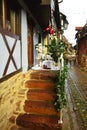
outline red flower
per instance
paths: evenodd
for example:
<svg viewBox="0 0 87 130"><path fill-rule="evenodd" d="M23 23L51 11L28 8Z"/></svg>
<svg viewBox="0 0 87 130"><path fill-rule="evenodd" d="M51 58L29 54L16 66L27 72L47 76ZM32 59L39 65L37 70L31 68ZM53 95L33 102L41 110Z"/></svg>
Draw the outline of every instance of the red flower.
<svg viewBox="0 0 87 130"><path fill-rule="evenodd" d="M54 29L51 28L50 30L50 34L54 34L55 33Z"/></svg>
<svg viewBox="0 0 87 130"><path fill-rule="evenodd" d="M52 26L47 26L49 27L45 28L45 31L48 31L49 33L54 35L55 32L53 28L50 27Z"/></svg>

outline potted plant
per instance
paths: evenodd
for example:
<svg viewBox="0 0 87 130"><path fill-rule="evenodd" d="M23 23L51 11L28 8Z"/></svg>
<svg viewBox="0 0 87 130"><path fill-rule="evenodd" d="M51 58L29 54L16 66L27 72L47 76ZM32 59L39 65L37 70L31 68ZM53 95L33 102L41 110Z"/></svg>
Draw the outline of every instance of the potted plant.
<svg viewBox="0 0 87 130"><path fill-rule="evenodd" d="M64 42L61 40L58 41L54 38L51 43L50 45L45 45L47 48L48 54L50 54L53 59L57 64L58 61L59 56L60 58L61 53L63 53L65 49Z"/></svg>

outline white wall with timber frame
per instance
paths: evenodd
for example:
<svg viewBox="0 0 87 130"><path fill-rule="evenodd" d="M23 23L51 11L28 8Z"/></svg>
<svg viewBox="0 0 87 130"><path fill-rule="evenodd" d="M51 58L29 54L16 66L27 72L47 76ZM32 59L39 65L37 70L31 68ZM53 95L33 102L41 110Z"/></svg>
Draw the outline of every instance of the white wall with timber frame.
<svg viewBox="0 0 87 130"><path fill-rule="evenodd" d="M0 79L8 75L21 69L21 43L19 38L20 37L16 35L11 33L10 31L4 30L5 29L0 28Z"/></svg>

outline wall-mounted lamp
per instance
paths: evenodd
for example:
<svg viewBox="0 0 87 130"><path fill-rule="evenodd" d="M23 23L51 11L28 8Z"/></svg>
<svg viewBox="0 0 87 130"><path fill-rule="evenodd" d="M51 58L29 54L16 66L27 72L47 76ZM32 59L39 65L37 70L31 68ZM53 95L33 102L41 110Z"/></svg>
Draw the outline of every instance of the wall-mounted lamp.
<svg viewBox="0 0 87 130"><path fill-rule="evenodd" d="M62 3L64 1L62 0L60 1L58 0L58 3Z"/></svg>
<svg viewBox="0 0 87 130"><path fill-rule="evenodd" d="M60 14L61 27L61 30L66 30L68 28L68 24L69 24L67 20L65 15L61 13Z"/></svg>
<svg viewBox="0 0 87 130"><path fill-rule="evenodd" d="M67 20L67 18L64 22L64 29L66 30L68 28L68 24L69 24Z"/></svg>

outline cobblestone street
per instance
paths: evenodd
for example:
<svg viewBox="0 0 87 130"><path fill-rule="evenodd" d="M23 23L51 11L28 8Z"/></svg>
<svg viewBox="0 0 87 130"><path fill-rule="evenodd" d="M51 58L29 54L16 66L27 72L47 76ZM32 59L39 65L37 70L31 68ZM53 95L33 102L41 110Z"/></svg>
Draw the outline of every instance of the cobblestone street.
<svg viewBox="0 0 87 130"><path fill-rule="evenodd" d="M71 130L87 130L87 71L83 71L82 68L81 68L77 66L71 66L73 67L69 68L69 72L67 81L67 85L66 90L67 88L68 102L68 108L69 106L68 110L69 118Z"/></svg>

